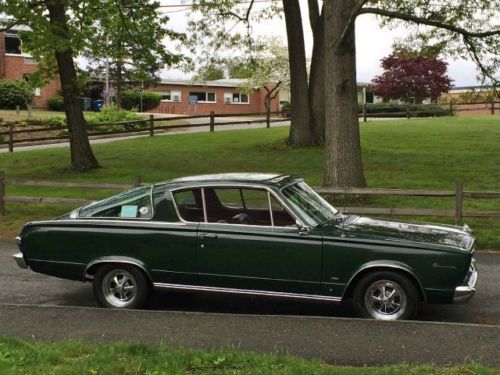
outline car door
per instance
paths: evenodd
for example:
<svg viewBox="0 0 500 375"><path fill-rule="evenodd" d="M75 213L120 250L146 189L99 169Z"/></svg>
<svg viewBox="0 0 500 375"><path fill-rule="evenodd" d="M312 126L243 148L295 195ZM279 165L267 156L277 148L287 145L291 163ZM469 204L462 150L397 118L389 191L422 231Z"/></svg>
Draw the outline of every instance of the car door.
<svg viewBox="0 0 500 375"><path fill-rule="evenodd" d="M272 194L263 188L233 187L205 187L203 191L206 209L205 222L200 223L198 229L198 267L200 284L205 286L253 291L266 291L290 293L320 293L322 251L322 235L314 230L306 235L300 233L295 223L295 219L280 205ZM270 211L269 206L276 207Z"/></svg>

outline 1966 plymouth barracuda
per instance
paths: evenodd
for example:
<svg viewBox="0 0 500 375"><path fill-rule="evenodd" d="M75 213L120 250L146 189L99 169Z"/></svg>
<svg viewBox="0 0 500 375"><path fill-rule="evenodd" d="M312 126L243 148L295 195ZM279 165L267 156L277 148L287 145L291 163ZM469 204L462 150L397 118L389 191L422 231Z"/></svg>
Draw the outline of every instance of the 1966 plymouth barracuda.
<svg viewBox="0 0 500 375"><path fill-rule="evenodd" d="M14 255L18 265L42 273L72 280L91 281L97 302L102 306L116 308L138 308L144 306L152 288L231 293L339 302L351 298L358 316L384 320L408 319L414 316L420 303L456 303L468 301L474 293L477 274L474 264L474 239L466 228L377 220L339 212L317 194L301 179L294 176L252 173L208 175L183 178L136 188L101 201L82 207L54 220L27 223L18 238L20 252Z"/></svg>

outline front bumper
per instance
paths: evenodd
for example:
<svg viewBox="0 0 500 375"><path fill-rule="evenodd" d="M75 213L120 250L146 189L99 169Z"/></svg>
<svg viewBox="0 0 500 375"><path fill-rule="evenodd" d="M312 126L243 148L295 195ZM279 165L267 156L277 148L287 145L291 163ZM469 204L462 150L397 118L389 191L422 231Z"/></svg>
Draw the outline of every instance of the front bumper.
<svg viewBox="0 0 500 375"><path fill-rule="evenodd" d="M475 287L478 277L478 273L474 266L474 263L472 263L467 276L465 285L463 285L456 287L454 295L453 302L459 304L467 303L473 296L476 290Z"/></svg>
<svg viewBox="0 0 500 375"><path fill-rule="evenodd" d="M27 269L28 267L24 259L22 252L19 252L15 254L14 253L13 257L17 264L20 268Z"/></svg>

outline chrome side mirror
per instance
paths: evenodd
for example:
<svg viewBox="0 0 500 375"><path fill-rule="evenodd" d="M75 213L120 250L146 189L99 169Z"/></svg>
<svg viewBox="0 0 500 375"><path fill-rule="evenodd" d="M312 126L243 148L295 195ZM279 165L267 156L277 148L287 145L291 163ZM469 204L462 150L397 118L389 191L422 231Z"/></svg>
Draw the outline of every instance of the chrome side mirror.
<svg viewBox="0 0 500 375"><path fill-rule="evenodd" d="M299 235L304 236L308 235L310 232L310 227L304 225L300 222L297 219L296 224L296 225L298 229Z"/></svg>

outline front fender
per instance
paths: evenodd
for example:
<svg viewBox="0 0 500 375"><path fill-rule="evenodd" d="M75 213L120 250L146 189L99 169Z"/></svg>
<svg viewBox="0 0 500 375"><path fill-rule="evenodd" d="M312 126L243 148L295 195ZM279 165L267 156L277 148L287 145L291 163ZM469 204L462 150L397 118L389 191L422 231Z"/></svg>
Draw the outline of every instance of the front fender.
<svg viewBox="0 0 500 375"><path fill-rule="evenodd" d="M415 273L410 266L402 262L391 260L377 260L375 261L370 261L359 266L354 272L347 283L342 295L342 299L347 292L357 281L363 275L370 270L385 269L393 270L401 272L405 274L415 281L422 296L426 303L426 294L424 290L423 286L418 278Z"/></svg>

